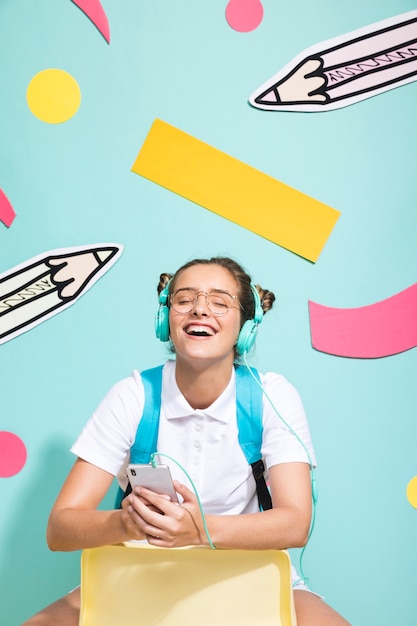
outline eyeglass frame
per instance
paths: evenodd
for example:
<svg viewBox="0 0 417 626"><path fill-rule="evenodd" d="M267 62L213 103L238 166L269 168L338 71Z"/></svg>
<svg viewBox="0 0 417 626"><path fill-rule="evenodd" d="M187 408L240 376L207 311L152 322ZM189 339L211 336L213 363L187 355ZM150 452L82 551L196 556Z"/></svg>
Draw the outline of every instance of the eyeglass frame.
<svg viewBox="0 0 417 626"><path fill-rule="evenodd" d="M208 309L214 316L219 317L225 316L229 311L229 310L233 308L243 310L243 307L238 298L238 296L231 294L229 291L221 289L213 289L208 292L201 290L197 290L193 288L189 287L177 289L169 295L168 299L169 305L177 314L182 315L187 315L193 311L198 303L198 298L200 295L204 295L206 300L206 305ZM192 303L192 306L189 311L185 312L180 312L176 310L172 303L172 299L179 291L190 291L195 293L195 298ZM220 295L225 294L232 299L232 305L228 307L224 313L215 313L210 307L208 300L209 296L213 294L213 292L217 293ZM236 299L239 306L238 307L233 304Z"/></svg>

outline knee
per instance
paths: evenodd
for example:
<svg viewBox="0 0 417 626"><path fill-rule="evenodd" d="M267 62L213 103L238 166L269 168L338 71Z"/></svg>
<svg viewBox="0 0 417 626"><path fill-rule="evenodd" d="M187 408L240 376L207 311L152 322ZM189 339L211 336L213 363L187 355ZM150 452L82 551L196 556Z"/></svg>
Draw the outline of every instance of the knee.
<svg viewBox="0 0 417 626"><path fill-rule="evenodd" d="M37 614L37 615L31 617L26 621L21 624L21 626L45 626L48 624L47 623L43 618L41 614Z"/></svg>

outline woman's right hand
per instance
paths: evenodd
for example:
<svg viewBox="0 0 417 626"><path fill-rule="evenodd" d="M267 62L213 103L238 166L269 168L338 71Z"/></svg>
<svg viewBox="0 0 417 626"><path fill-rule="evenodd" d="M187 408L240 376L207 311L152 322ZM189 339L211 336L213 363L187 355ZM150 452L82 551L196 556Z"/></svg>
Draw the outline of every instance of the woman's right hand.
<svg viewBox="0 0 417 626"><path fill-rule="evenodd" d="M138 497L131 494L124 498L121 505L122 509L122 521L124 525L126 531L130 539L135 540L143 540L146 538L138 523L138 514L134 507L134 498Z"/></svg>
<svg viewBox="0 0 417 626"><path fill-rule="evenodd" d="M122 521L130 539L139 540L148 539L141 527L147 523L140 514L140 507L138 507L139 502L150 510L163 515L163 512L153 504L137 493L130 493L122 502ZM169 496L155 494L159 498L170 500Z"/></svg>

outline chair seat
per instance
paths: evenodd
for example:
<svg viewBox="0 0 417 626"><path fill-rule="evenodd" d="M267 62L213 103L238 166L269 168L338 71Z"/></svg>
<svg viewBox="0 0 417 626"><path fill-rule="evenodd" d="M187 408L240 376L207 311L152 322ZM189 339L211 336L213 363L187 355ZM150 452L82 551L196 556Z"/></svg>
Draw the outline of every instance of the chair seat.
<svg viewBox="0 0 417 626"><path fill-rule="evenodd" d="M81 609L79 626L273 626L295 626L289 554L285 551L269 550L213 550L209 548L197 547L171 549L157 548L141 542L130 542L123 544L83 550L81 561Z"/></svg>

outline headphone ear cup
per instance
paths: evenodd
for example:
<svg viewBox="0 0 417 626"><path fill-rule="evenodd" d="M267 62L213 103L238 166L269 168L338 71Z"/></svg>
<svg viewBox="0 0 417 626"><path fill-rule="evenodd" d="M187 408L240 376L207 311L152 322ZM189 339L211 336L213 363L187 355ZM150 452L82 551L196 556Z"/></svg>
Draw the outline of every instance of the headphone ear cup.
<svg viewBox="0 0 417 626"><path fill-rule="evenodd" d="M169 328L169 308L167 305L169 294L169 282L166 287L160 292L159 297L159 301L160 305L157 313L155 319L155 330L156 336L160 341L165 342L169 340L170 329Z"/></svg>
<svg viewBox="0 0 417 626"><path fill-rule="evenodd" d="M169 326L169 308L165 305L161 304L156 315L155 320L155 330L156 336L160 341L165 342L169 340L169 333L170 335Z"/></svg>
<svg viewBox="0 0 417 626"><path fill-rule="evenodd" d="M247 320L243 325L240 331L237 341L236 345L236 349L239 355L243 355L245 353L250 351L255 341L257 333L258 325L260 325L253 320Z"/></svg>
<svg viewBox="0 0 417 626"><path fill-rule="evenodd" d="M254 318L245 322L240 331L236 344L236 350L239 355L242 355L250 351L254 344L256 339L258 327L263 319L263 310L259 294L254 284L251 282L251 288L254 299Z"/></svg>

